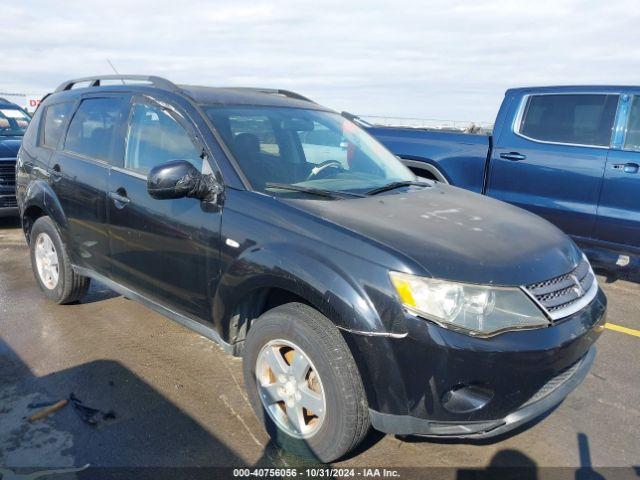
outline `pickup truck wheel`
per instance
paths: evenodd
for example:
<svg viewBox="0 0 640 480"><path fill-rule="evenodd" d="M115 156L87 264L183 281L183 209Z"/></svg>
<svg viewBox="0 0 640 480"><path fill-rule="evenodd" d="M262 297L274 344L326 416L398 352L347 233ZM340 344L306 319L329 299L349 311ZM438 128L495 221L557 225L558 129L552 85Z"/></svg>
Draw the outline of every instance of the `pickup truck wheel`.
<svg viewBox="0 0 640 480"><path fill-rule="evenodd" d="M243 362L245 383L253 409L275 443L296 455L324 462L334 461L356 447L366 435L370 426L367 402L360 376L350 351L335 325L313 308L299 303L290 303L275 308L261 315L250 328L247 336Z"/></svg>
<svg viewBox="0 0 640 480"><path fill-rule="evenodd" d="M86 293L90 284L90 279L79 275L73 271L68 255L57 229L48 216L38 218L31 229L30 238L30 249L32 268L36 279L41 289L48 298L59 304L66 304L80 300Z"/></svg>

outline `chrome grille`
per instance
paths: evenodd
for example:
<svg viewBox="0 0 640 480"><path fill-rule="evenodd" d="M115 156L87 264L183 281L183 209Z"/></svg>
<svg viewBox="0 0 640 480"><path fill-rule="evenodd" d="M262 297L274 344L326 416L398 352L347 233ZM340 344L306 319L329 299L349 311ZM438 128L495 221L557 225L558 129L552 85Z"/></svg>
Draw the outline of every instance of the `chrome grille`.
<svg viewBox="0 0 640 480"><path fill-rule="evenodd" d="M577 267L569 273L544 281L526 286L526 290L537 302L553 320L563 318L576 312L588 304L595 296L597 292L597 281L587 259L583 257Z"/></svg>

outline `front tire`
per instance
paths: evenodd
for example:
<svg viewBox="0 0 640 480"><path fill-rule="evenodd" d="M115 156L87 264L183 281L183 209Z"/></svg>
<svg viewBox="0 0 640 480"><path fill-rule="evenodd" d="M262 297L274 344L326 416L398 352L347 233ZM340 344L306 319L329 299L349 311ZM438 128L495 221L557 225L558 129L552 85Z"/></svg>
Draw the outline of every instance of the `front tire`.
<svg viewBox="0 0 640 480"><path fill-rule="evenodd" d="M367 401L359 373L346 343L333 323L313 308L299 303L290 303L275 308L261 315L250 328L247 336L243 362L245 383L253 409L275 443L296 455L324 462L331 462L343 456L358 445L366 435L370 426Z"/></svg>
<svg viewBox="0 0 640 480"><path fill-rule="evenodd" d="M90 279L74 272L66 249L56 227L49 217L44 216L37 219L33 225L30 234L30 253L33 272L40 288L47 297L59 304L67 304L80 300L86 293L90 284Z"/></svg>

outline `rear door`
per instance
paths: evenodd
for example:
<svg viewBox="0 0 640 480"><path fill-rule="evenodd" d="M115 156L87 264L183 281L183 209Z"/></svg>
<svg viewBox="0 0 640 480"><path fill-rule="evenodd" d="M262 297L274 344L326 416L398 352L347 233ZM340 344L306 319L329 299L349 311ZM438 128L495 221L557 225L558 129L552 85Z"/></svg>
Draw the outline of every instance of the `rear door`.
<svg viewBox="0 0 640 480"><path fill-rule="evenodd" d="M598 217L594 237L598 240L626 246L637 252L640 248L640 94L626 93L622 95L617 123L620 127L614 136L614 144L608 155L600 201L598 207Z"/></svg>
<svg viewBox="0 0 640 480"><path fill-rule="evenodd" d="M128 104L126 96L103 94L83 97L68 125L66 136L59 149L53 153L49 163L50 180L52 187L58 198L67 221L66 229L73 263L96 271L104 275L109 275L107 222L106 217L106 195L109 166L123 156L123 137L119 131L126 122ZM44 129L45 141L50 127L55 126L58 119L54 116L45 115L45 124ZM47 125L51 120L54 125Z"/></svg>
<svg viewBox="0 0 640 480"><path fill-rule="evenodd" d="M145 97L133 98L126 140L126 148L123 166L111 168L108 190L108 208L110 239L110 255L114 280L155 301L196 319L208 319L210 311L210 300L219 272L219 249L221 210L217 205L206 204L195 198L160 200L152 198L147 191L147 174L154 167L171 160L189 160L201 173L212 173L211 163L198 134L185 112Z"/></svg>
<svg viewBox="0 0 640 480"><path fill-rule="evenodd" d="M595 226L597 207L619 95L604 93L546 93L526 95L513 102L508 118L515 118L513 124L505 127L496 142L492 154L487 194L491 196L527 209L546 218L566 232L577 237L590 238Z"/></svg>

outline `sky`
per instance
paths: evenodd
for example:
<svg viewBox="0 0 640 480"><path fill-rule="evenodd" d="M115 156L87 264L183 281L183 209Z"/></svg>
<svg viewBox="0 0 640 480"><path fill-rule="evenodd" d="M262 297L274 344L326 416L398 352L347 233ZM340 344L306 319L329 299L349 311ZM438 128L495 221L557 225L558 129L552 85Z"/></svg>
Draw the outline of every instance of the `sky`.
<svg viewBox="0 0 640 480"><path fill-rule="evenodd" d="M493 121L505 90L509 87L560 84L640 84L640 11L634 1L443 1L284 1L112 0L18 1L0 0L4 43L0 52L0 90L44 94L66 79L113 72L106 59L110 59L120 73L158 74L178 83L218 86L251 86L283 88L299 92L331 108L366 115L485 122Z"/></svg>

